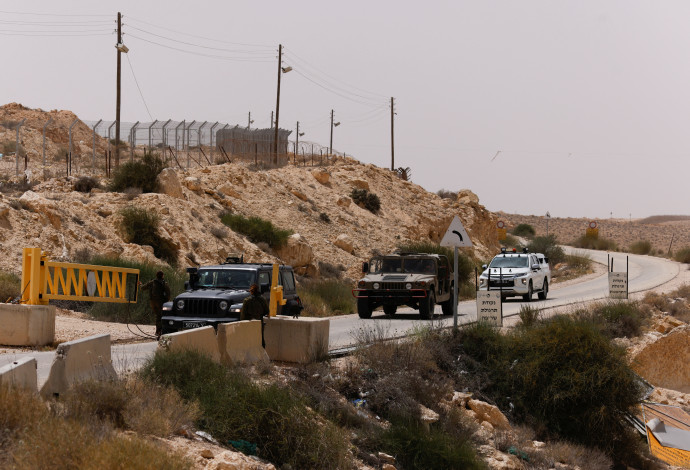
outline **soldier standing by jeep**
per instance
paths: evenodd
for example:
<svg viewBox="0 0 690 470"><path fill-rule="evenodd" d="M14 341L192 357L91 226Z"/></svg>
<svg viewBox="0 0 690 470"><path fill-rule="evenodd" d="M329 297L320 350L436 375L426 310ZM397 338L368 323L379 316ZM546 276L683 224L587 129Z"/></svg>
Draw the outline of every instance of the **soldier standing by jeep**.
<svg viewBox="0 0 690 470"><path fill-rule="evenodd" d="M167 302L170 297L170 290L169 286L165 280L163 271L158 271L156 274L156 278L140 286L142 291L149 291L151 309L156 319L156 338L160 337L162 326L162 311L163 303Z"/></svg>
<svg viewBox="0 0 690 470"><path fill-rule="evenodd" d="M270 311L269 306L266 300L262 295L259 286L256 284L252 284L249 289L250 296L244 299L240 315L240 320L259 320L263 323L261 324L262 338L262 347L265 348L264 333L264 324L263 317L269 315Z"/></svg>

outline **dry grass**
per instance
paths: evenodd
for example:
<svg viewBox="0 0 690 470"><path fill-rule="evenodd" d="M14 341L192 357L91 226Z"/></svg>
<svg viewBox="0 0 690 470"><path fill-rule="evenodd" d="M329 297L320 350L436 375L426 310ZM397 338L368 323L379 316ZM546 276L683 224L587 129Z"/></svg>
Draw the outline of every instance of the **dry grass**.
<svg viewBox="0 0 690 470"><path fill-rule="evenodd" d="M23 470L35 469L60 470L67 468L91 469L116 468L139 469L166 469L179 470L191 468L191 463L183 457L169 452L136 436L126 436L113 430L110 425L92 416L68 419L61 415L61 406L54 406L52 412L36 394L28 391L0 386L0 468Z"/></svg>

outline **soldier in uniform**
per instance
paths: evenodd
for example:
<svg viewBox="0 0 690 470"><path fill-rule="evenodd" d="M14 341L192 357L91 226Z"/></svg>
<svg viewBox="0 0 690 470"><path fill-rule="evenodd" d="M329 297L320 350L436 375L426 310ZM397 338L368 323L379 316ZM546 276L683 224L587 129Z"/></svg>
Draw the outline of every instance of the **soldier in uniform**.
<svg viewBox="0 0 690 470"><path fill-rule="evenodd" d="M163 303L169 300L170 296L170 288L165 280L163 271L158 271L156 274L156 278L140 286L142 291L149 291L151 309L156 319L156 338L160 337L162 328L162 311Z"/></svg>
<svg viewBox="0 0 690 470"><path fill-rule="evenodd" d="M250 294L251 295L244 299L240 314L240 320L261 320L262 324L261 326L262 334L262 345L265 349L264 332L264 326L263 317L269 315L269 306L267 301L261 294L258 284L252 284L249 289Z"/></svg>

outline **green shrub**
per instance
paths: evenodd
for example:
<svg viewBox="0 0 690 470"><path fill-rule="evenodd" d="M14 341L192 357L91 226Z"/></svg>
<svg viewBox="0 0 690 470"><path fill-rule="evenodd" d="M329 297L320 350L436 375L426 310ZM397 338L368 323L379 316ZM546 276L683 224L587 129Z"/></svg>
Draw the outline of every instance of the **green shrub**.
<svg viewBox="0 0 690 470"><path fill-rule="evenodd" d="M162 238L158 233L158 228L160 220L157 214L146 209L133 206L128 206L119 211L122 218L120 227L124 235L124 241L128 243L134 243L140 245L147 245L152 247L157 258L162 259L173 265L177 264L178 248L170 241Z"/></svg>
<svg viewBox="0 0 690 470"><path fill-rule="evenodd" d="M634 254L643 255L649 255L652 251L652 247L651 243L647 240L642 240L633 243L630 247L630 252Z"/></svg>
<svg viewBox="0 0 690 470"><path fill-rule="evenodd" d="M285 245L289 236L293 233L291 230L285 230L275 227L270 221L262 219L259 217L246 217L242 215L226 213L221 216L221 221L234 231L243 234L253 243L266 243L272 248L276 249Z"/></svg>
<svg viewBox="0 0 690 470"><path fill-rule="evenodd" d="M486 468L483 462L478 459L468 440L459 440L435 424L427 428L416 420L395 420L381 437L381 443L386 452L395 455L397 461L404 469L464 469L469 470Z"/></svg>
<svg viewBox="0 0 690 470"><path fill-rule="evenodd" d="M121 192L132 187L139 188L142 192L147 193L156 192L158 188L157 176L163 170L164 164L157 154L146 152L141 160L125 162L113 171L113 175L109 187L110 191Z"/></svg>
<svg viewBox="0 0 690 470"><path fill-rule="evenodd" d="M564 262L566 258L563 249L559 246L555 235L536 237L528 244L529 251L535 253L542 253L549 259L549 263L553 266L560 263Z"/></svg>
<svg viewBox="0 0 690 470"><path fill-rule="evenodd" d="M521 305L518 315L521 321L521 325L528 328L536 324L539 319L540 313L539 309L530 305Z"/></svg>
<svg viewBox="0 0 690 470"><path fill-rule="evenodd" d="M508 248L516 248L519 250L521 250L523 246L518 239L514 236L510 234L506 234L506 238L503 240L499 240L500 245L505 247Z"/></svg>
<svg viewBox="0 0 690 470"><path fill-rule="evenodd" d="M441 198L444 199L449 199L453 200L457 199L457 193L449 190L443 189L439 189L436 194Z"/></svg>
<svg viewBox="0 0 690 470"><path fill-rule="evenodd" d="M21 287L21 281L20 277L12 273L4 271L0 271L0 303L5 303L20 296L22 290Z"/></svg>
<svg viewBox="0 0 690 470"><path fill-rule="evenodd" d="M641 312L639 303L635 302L619 301L610 301L596 304L587 310L580 310L575 313L575 316L589 320L598 325L603 333L610 338L616 338L625 337L632 338L640 335L643 322L644 314Z"/></svg>
<svg viewBox="0 0 690 470"><path fill-rule="evenodd" d="M533 226L529 224L525 223L521 223L516 226L512 231L512 235L528 238L535 236L536 232Z"/></svg>
<svg viewBox="0 0 690 470"><path fill-rule="evenodd" d="M582 271L588 271L591 267L592 262L591 257L587 254L583 252L576 252L574 253L565 255L565 261L571 268Z"/></svg>
<svg viewBox="0 0 690 470"><path fill-rule="evenodd" d="M690 263L690 247L686 247L679 249L674 255L674 259L679 262L684 263Z"/></svg>
<svg viewBox="0 0 690 470"><path fill-rule="evenodd" d="M89 193L92 189L101 187L97 178L87 176L83 176L78 178L74 184L73 189L78 192Z"/></svg>
<svg viewBox="0 0 690 470"><path fill-rule="evenodd" d="M599 250L606 251L616 251L617 247L616 243L612 240L601 237L594 237L583 235L570 244L578 248Z"/></svg>
<svg viewBox="0 0 690 470"><path fill-rule="evenodd" d="M306 280L301 283L299 287L299 294L305 307L301 315L318 317L356 313L356 304L355 299L352 294L352 287L350 283L337 280L330 279L328 280Z"/></svg>
<svg viewBox="0 0 690 470"><path fill-rule="evenodd" d="M537 323L532 327L514 330L509 336L502 336L494 329L480 325L461 329L456 341L462 345L461 350L473 359L476 366L488 376L483 391L504 410L512 408L512 417L518 421L526 422L573 442L602 449L612 456L621 456L628 452L633 439L627 426L619 417L630 410L641 400L642 392L635 375L627 364L624 350L613 345L596 324L588 319L557 316Z"/></svg>
<svg viewBox="0 0 690 470"><path fill-rule="evenodd" d="M365 189L361 189L353 188L350 194L350 196L355 203L356 204L366 209L375 214L380 210L380 200L378 196L374 193L372 193Z"/></svg>
<svg viewBox="0 0 690 470"><path fill-rule="evenodd" d="M238 369L231 370L196 352L183 352L175 353L158 351L140 372L145 379L175 387L184 399L198 401L202 415L196 424L223 443L233 440L243 440L257 444L259 456L272 462L277 466L287 464L299 469L322 468L345 468L348 457L348 442L341 430L307 407L305 399L283 386L255 384Z"/></svg>
<svg viewBox="0 0 690 470"><path fill-rule="evenodd" d="M87 313L94 318L105 321L112 321L125 323L146 324L155 324L155 319L151 311L148 293L139 291L136 304L127 304L95 302L88 308ZM184 282L189 279L185 273L168 266L160 266L129 260L99 256L95 256L89 259L88 264L139 269L141 282L146 282L154 278L158 270L163 270L165 279L171 288L171 299L184 290Z"/></svg>

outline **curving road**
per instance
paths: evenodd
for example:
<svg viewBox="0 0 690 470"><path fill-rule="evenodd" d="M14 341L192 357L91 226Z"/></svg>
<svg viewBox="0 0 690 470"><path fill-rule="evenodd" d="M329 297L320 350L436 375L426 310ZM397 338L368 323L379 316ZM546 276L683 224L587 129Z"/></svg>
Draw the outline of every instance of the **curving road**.
<svg viewBox="0 0 690 470"><path fill-rule="evenodd" d="M356 315L331 317L329 349L333 350L354 344L359 333L375 329L377 333L390 337L402 336L409 330L428 325L429 320L420 320L416 311L408 308L399 310L393 319L386 318L382 312L374 312L372 319L362 320ZM679 274L681 267L679 263L656 257L613 253L614 271L625 271L626 256L629 256L629 289L631 293L644 291L658 287L674 279ZM600 275L586 278L580 282L561 287L557 284L551 287L548 299L544 301L532 301L533 305L541 309L550 309L595 300L608 298L608 279L605 272ZM115 368L120 372L135 370L152 355L157 346L156 342L112 346L112 358ZM38 364L39 387L44 383L48 376L54 355L54 351L0 355L0 367L25 356L36 357ZM476 308L474 300L458 303L458 324L466 324L476 320ZM608 253L599 251L575 249L568 247L563 247L568 252L582 252L588 254L592 260L606 266ZM504 317L516 316L523 302L517 299L508 299L503 306ZM435 320L441 326L453 326L453 317L442 317L437 305Z"/></svg>

